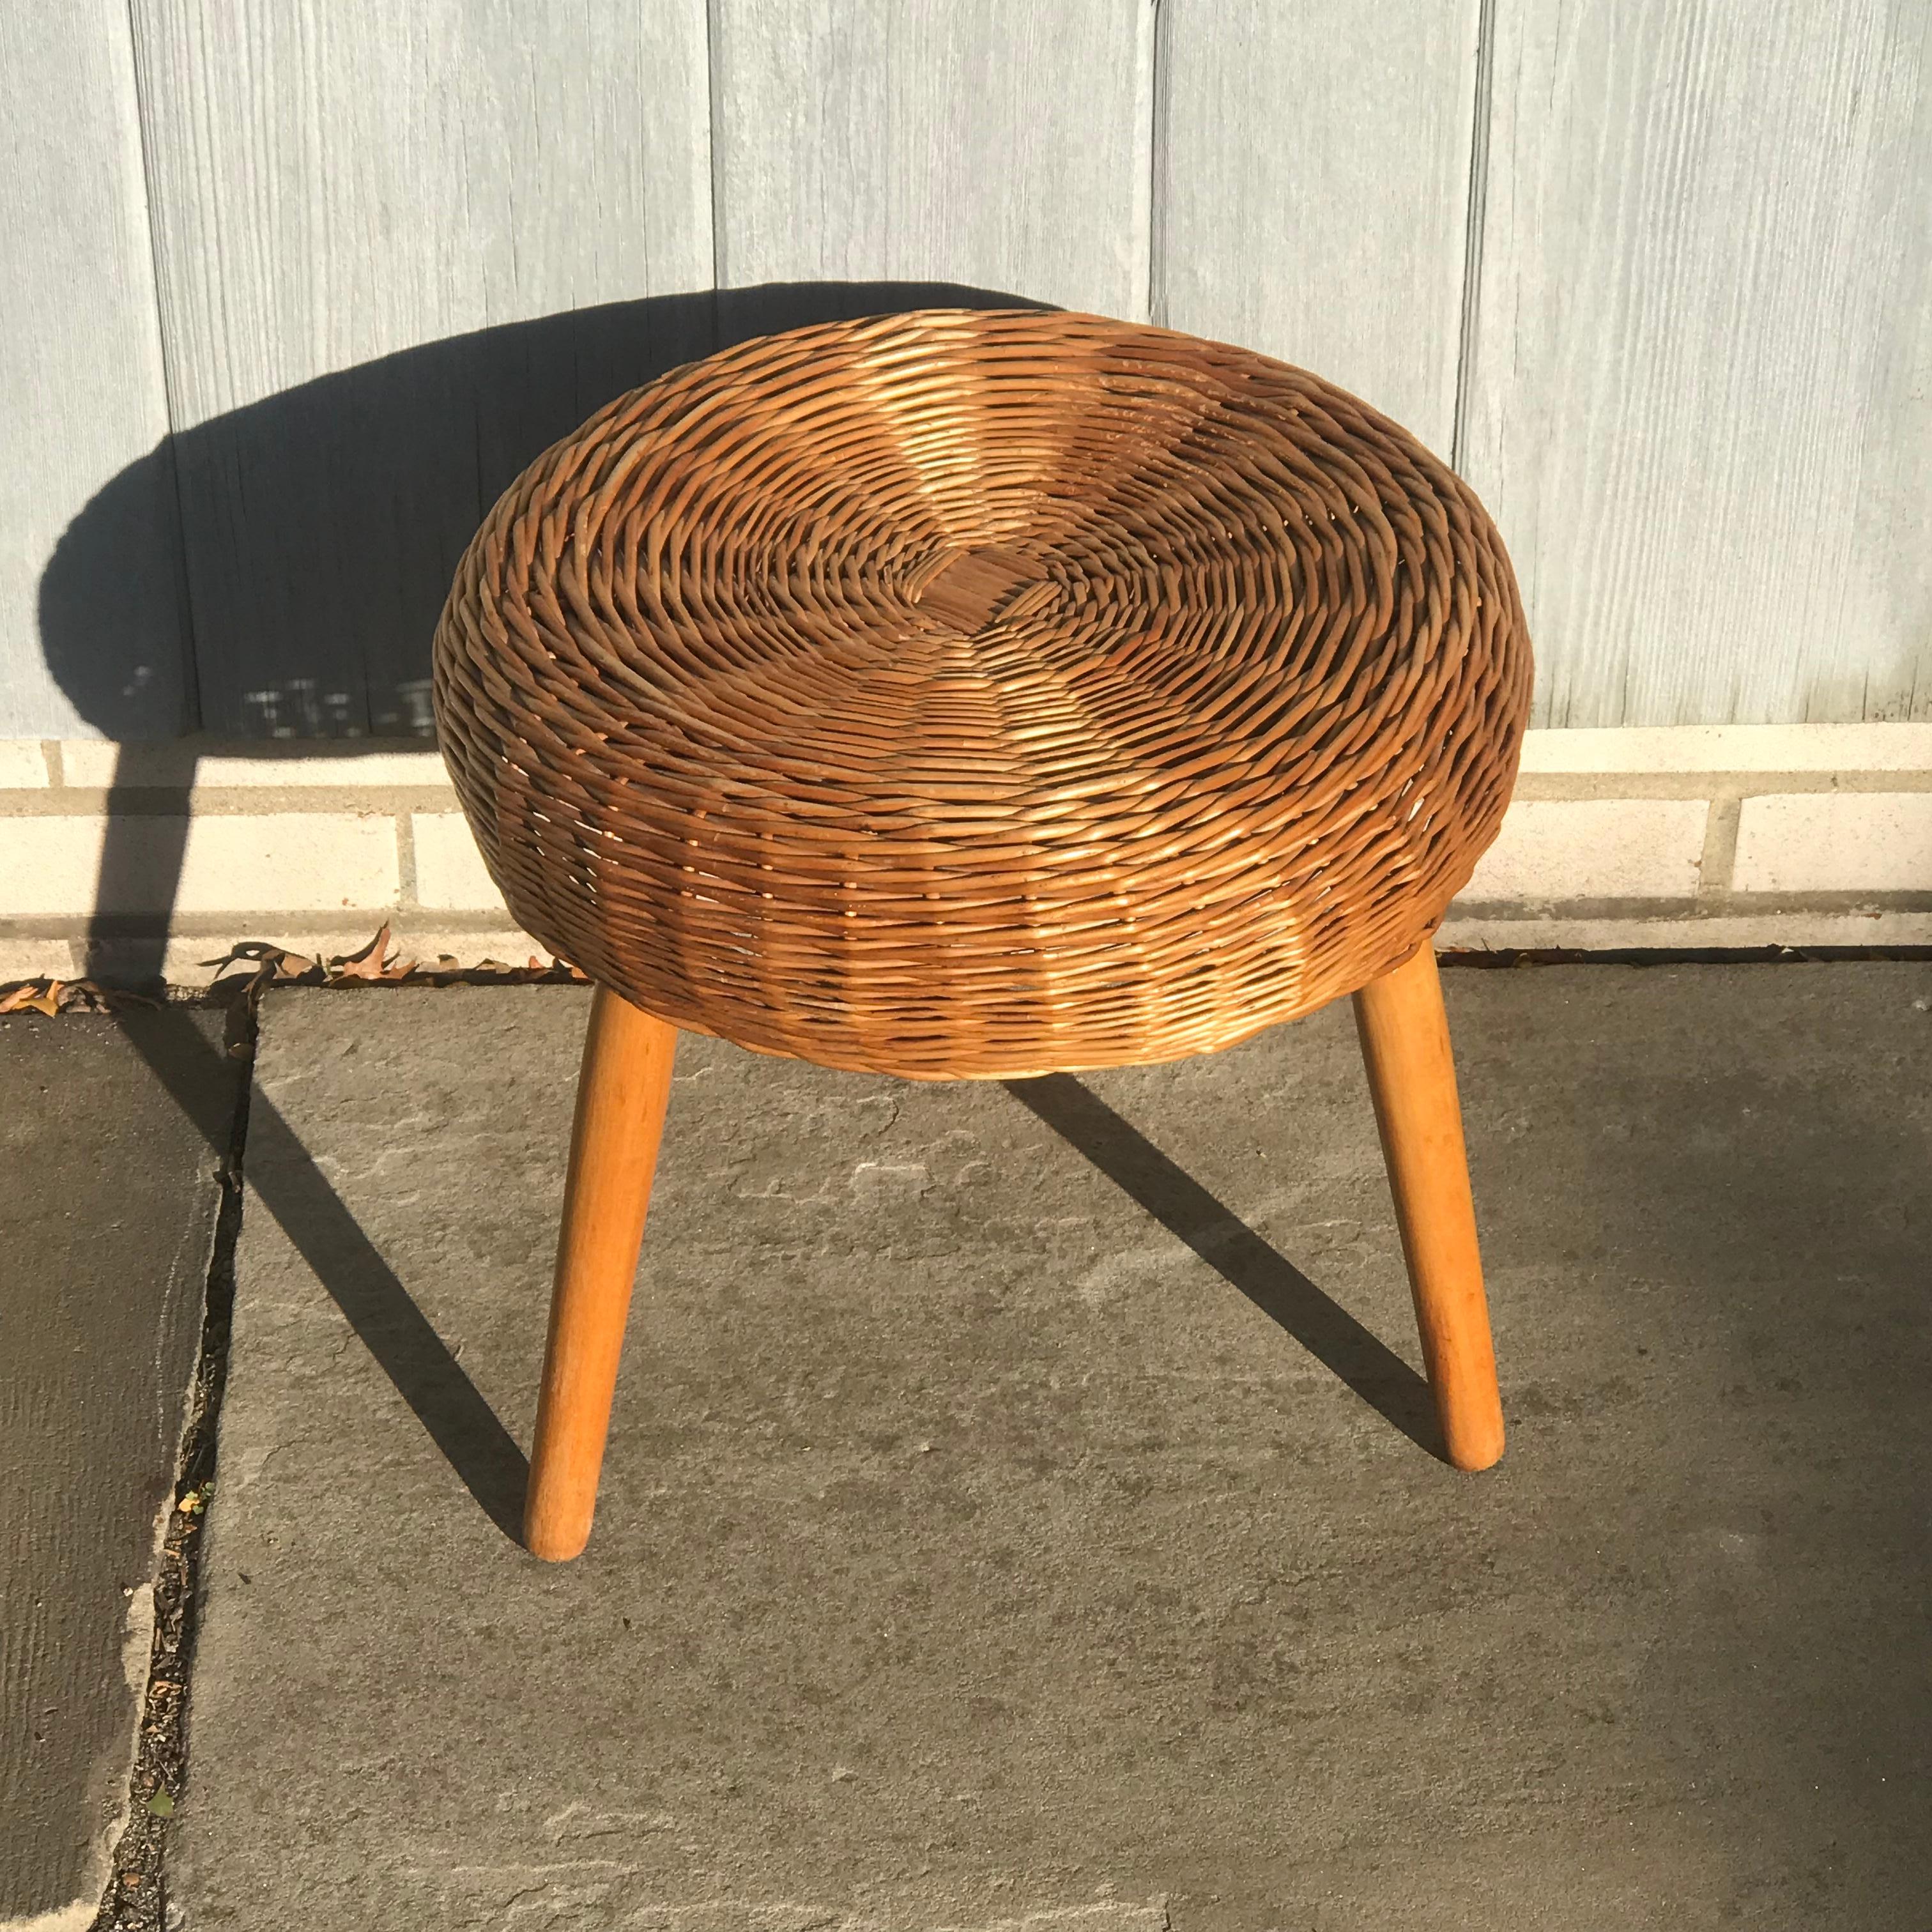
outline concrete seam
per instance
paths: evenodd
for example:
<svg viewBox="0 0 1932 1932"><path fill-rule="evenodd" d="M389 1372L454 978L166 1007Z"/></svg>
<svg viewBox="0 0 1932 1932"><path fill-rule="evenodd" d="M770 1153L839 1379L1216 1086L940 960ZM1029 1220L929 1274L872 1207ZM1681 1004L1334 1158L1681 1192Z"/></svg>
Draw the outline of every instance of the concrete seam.
<svg viewBox="0 0 1932 1932"><path fill-rule="evenodd" d="M1697 898L1701 907L1718 909L1727 904L1731 897L1735 856L1741 813L1742 794L1736 790L1728 790L1712 800L1707 818L1704 844L1700 858Z"/></svg>
<svg viewBox="0 0 1932 1932"><path fill-rule="evenodd" d="M1522 921L1580 919L1652 922L1667 920L1688 926L1708 919L1747 914L1760 917L1863 916L1874 913L1916 914L1932 909L1932 891L1872 892L1850 890L1828 892L1753 894L1732 891L1721 902L1706 902L1691 897L1654 898L1577 896L1573 898L1506 900L1462 899L1453 902L1445 917Z"/></svg>
<svg viewBox="0 0 1932 1932"><path fill-rule="evenodd" d="M413 814L408 811L398 811L392 820L398 851L398 910L407 912L419 909L416 851L413 834Z"/></svg>
<svg viewBox="0 0 1932 1932"><path fill-rule="evenodd" d="M243 1213L243 1166L252 1089L252 1060L257 1032L253 1001L245 998L231 1003L224 1034L230 1051L241 1045L251 1062L250 1072L237 1082L226 1148L218 1148L220 1201L202 1270L201 1325L194 1371L175 1447L172 1486L163 1508L153 1568L154 1613L128 1782L128 1798L109 1862L109 1878L92 1925L99 1929L129 1923L128 1886L138 1886L170 1924L178 1918L166 1899L166 1852L173 1812L157 1814L144 1802L157 1789L175 1796L184 1780L194 1658L202 1604L206 1520L180 1506L191 1490L208 1504L215 1486L217 1435L227 1370L234 1299L235 1262Z"/></svg>

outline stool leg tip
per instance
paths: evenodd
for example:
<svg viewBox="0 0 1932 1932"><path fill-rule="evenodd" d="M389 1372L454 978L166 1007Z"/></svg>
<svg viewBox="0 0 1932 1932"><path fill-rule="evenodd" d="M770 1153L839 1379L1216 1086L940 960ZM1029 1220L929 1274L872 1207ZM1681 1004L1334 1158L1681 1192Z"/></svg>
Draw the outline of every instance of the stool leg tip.
<svg viewBox="0 0 1932 1932"><path fill-rule="evenodd" d="M534 1506L526 1510L523 1526L524 1546L531 1554L544 1562L556 1563L572 1561L580 1555L587 1545L592 1523L587 1514L579 1521L573 1521Z"/></svg>
<svg viewBox="0 0 1932 1932"><path fill-rule="evenodd" d="M1454 1467L1465 1472L1479 1472L1494 1466L1502 1459L1505 1445L1503 1429L1499 1418L1492 1426L1457 1431L1450 1435L1444 1444L1448 1459Z"/></svg>

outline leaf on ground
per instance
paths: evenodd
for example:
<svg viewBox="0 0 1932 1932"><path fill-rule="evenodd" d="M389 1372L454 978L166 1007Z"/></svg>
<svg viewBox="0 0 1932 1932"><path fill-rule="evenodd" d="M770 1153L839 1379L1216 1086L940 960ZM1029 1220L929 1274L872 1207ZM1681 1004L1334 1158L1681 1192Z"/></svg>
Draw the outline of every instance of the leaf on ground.
<svg viewBox="0 0 1932 1932"><path fill-rule="evenodd" d="M416 960L391 952L392 938L390 926L386 921L368 945L355 953L330 960L325 970L331 980L357 980L374 982L398 982L407 979L417 970Z"/></svg>
<svg viewBox="0 0 1932 1932"><path fill-rule="evenodd" d="M164 1786L158 1789L147 1800L146 1808L151 1815L164 1819L171 1817L176 1810L175 1802L171 1794Z"/></svg>
<svg viewBox="0 0 1932 1932"><path fill-rule="evenodd" d="M65 983L54 979L25 982L0 992L0 1014L33 1010L51 1018L59 1012Z"/></svg>
<svg viewBox="0 0 1932 1932"><path fill-rule="evenodd" d="M107 1013L130 1004L158 1009L166 1006L166 999L139 989L104 987L89 978L58 983L60 1010Z"/></svg>
<svg viewBox="0 0 1932 1932"><path fill-rule="evenodd" d="M253 968L253 986L255 989L268 982L290 980L321 974L322 968L317 961L293 952L272 942L245 940L236 943L221 958L202 962L202 965L213 968L217 981L231 965L244 965Z"/></svg>
<svg viewBox="0 0 1932 1932"><path fill-rule="evenodd" d="M49 1016L73 1010L86 1012L107 1012L128 1004L159 1006L164 1002L146 993L131 989L104 987L90 979L67 980L46 976L0 986L0 1013L33 1010Z"/></svg>
<svg viewBox="0 0 1932 1932"><path fill-rule="evenodd" d="M356 952L328 960L327 970L331 978L376 980L384 977L384 964L392 941L390 924L386 920L370 941Z"/></svg>

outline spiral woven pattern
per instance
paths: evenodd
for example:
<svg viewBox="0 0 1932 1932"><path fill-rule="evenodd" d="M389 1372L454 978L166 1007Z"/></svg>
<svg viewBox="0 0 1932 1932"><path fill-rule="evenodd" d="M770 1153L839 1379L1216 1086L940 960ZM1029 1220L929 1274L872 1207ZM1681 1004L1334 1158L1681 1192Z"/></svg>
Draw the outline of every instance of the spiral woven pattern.
<svg viewBox="0 0 1932 1932"><path fill-rule="evenodd" d="M933 311L813 328L745 344L620 398L536 462L494 509L461 563L436 638L434 700L444 753L490 870L524 928L602 983L676 1024L826 1064L922 1078L1006 1076L1160 1060L1215 1048L1322 1004L1397 965L1427 938L1498 828L1513 779L1530 690L1530 655L1511 568L1494 528L1470 490L1398 427L1321 379L1254 354L1170 332L1062 313Z"/></svg>

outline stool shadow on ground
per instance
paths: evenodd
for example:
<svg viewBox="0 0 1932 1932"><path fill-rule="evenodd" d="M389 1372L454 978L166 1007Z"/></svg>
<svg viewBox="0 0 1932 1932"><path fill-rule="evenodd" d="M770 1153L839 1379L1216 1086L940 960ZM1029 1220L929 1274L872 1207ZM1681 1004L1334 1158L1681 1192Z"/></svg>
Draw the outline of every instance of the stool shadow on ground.
<svg viewBox="0 0 1932 1932"><path fill-rule="evenodd" d="M1004 1083L1006 1090L1205 1262L1399 1431L1439 1460L1447 1461L1429 1384L1414 1370L1075 1076L1058 1074Z"/></svg>
<svg viewBox="0 0 1932 1932"><path fill-rule="evenodd" d="M274 1219L478 1505L508 1538L518 1543L528 1466L523 1452L272 1103L248 1082L232 1104L212 1064L219 1057L179 1009L130 1015L123 1030L166 1090L206 1138L226 1170L241 1149L250 1199L244 1210L264 1210ZM224 1285L211 1282L212 1297Z"/></svg>

